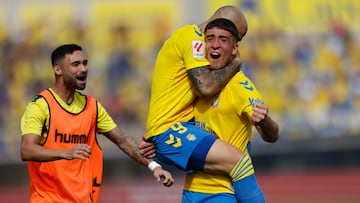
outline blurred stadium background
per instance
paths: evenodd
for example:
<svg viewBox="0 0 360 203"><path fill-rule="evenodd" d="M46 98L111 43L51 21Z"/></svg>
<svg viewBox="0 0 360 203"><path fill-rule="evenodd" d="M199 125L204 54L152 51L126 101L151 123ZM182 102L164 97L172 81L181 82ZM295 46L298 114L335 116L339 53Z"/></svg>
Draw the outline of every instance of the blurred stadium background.
<svg viewBox="0 0 360 203"><path fill-rule="evenodd" d="M139 141L144 133L152 68L157 51L166 37L176 28L187 23L201 23L219 7L226 4L237 5L245 12L249 25L249 32L239 46L244 63L243 70L255 83L269 106L271 115L281 124L281 138L276 144L265 144L255 133L253 143L254 161L258 176L269 202L360 202L360 11L360 1L356 0L199 0L98 0L57 1L35 0L0 0L0 185L0 202L28 202L28 178L25 163L21 162L19 154L20 135L19 122L26 105L36 93L52 84L53 80L50 58L51 50L62 43L78 43L86 49L90 63L90 75L86 92L96 96L124 130ZM177 182L173 188L165 188L155 182L149 172L128 158L100 136L101 144L105 154L105 170L101 201L105 203L116 202L134 203L139 202L180 202L183 174L176 169L168 166L174 172Z"/></svg>

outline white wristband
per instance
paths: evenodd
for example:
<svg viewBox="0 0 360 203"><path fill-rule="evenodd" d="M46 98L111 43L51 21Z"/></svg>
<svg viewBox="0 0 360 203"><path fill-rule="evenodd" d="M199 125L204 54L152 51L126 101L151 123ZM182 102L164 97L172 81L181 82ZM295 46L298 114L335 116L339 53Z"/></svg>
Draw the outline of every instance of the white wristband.
<svg viewBox="0 0 360 203"><path fill-rule="evenodd" d="M149 170L153 172L156 167L160 167L162 166L155 161L151 161L148 165L148 168L151 169Z"/></svg>

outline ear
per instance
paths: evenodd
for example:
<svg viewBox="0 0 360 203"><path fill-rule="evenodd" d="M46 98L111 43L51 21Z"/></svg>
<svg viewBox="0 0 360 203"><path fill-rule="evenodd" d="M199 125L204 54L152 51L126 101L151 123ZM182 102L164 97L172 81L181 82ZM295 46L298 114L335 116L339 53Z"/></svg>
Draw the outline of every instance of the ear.
<svg viewBox="0 0 360 203"><path fill-rule="evenodd" d="M56 75L61 75L62 74L62 70L60 65L57 64L56 63L53 67L55 74Z"/></svg>
<svg viewBox="0 0 360 203"><path fill-rule="evenodd" d="M238 47L239 49L238 43L235 43L235 45L232 51L232 54L235 55L238 53Z"/></svg>

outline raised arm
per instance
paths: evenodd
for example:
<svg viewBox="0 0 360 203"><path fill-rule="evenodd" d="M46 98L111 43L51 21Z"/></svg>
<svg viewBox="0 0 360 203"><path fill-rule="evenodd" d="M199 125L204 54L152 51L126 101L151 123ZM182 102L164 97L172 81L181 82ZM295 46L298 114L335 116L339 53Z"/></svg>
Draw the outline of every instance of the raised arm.
<svg viewBox="0 0 360 203"><path fill-rule="evenodd" d="M207 66L195 68L188 71L188 74L191 81L198 96L204 98L208 98L213 96L219 92L227 83L240 69L242 64L240 57L241 56L237 56L234 60L224 67L220 69L211 69Z"/></svg>

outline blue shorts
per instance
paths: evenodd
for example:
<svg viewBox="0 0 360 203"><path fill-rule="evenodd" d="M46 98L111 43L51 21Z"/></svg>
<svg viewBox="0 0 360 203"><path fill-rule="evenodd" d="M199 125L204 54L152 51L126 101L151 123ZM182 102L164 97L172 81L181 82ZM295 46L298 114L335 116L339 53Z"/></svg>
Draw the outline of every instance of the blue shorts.
<svg viewBox="0 0 360 203"><path fill-rule="evenodd" d="M166 164L174 165L182 170L189 172L195 170L203 170L203 168L207 154L210 148L213 144L217 138L210 133L196 126L195 126L194 122L180 122L175 124L171 127L165 132L159 135L153 137L148 140L152 142L156 145L156 158L161 162L168 163Z"/></svg>
<svg viewBox="0 0 360 203"><path fill-rule="evenodd" d="M183 190L182 197L182 203L227 203L238 203L238 202L234 194L228 193L224 193L210 194L204 193L194 192Z"/></svg>

